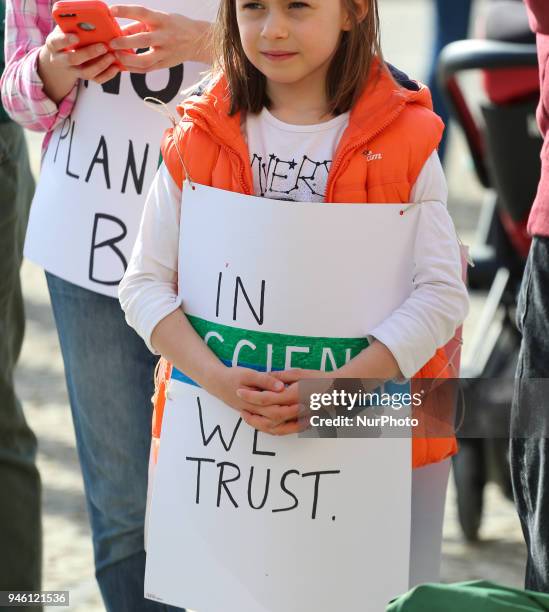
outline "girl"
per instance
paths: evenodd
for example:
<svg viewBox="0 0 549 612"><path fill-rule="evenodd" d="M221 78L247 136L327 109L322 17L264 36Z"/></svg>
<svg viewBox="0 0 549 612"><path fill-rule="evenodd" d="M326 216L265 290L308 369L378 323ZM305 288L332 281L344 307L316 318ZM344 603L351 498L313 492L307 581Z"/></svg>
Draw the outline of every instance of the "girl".
<svg viewBox="0 0 549 612"><path fill-rule="evenodd" d="M447 191L436 149L444 127L432 112L429 91L384 64L379 45L377 0L259 0L222 0L217 23L218 58L209 86L201 97L191 97L181 106L181 123L168 133L163 144L163 162L149 193L136 246L118 293L128 321L144 339L148 346L242 415L248 425L277 436L299 431L297 382L300 378L322 374L299 370L270 374L225 367L196 334L182 311L176 290L181 189L184 178L183 162L194 182L247 194L301 201L396 203L430 202L429 213L419 217L413 292L405 302L369 334L371 343L362 353L329 376L386 379L415 376L438 377L448 360L442 348L466 316L468 306L455 231L445 206ZM427 561L412 565L411 584L438 579L442 518L449 457L455 450L455 440L414 440L412 462L415 467L412 540L413 554ZM164 385L160 382L154 435L159 435ZM166 376L170 366L161 368Z"/></svg>
<svg viewBox="0 0 549 612"><path fill-rule="evenodd" d="M6 16L6 67L2 77L2 96L5 108L15 121L30 129L45 132L43 166L33 212L46 208L47 226L38 229L49 236L46 255L56 253L64 262L89 258L89 238L81 242L71 237L83 224L83 212L76 218L58 212L60 203L69 203L68 213L86 210L93 218L96 213L116 214L124 198L133 198L130 216L125 219L130 250L144 203L148 185L156 170L161 131L151 122L143 122L138 136L133 130L140 113L149 114L141 98L130 87L137 77L119 74L114 55L103 45L91 45L69 54L63 50L78 41L53 25L51 0L8 0ZM149 454L153 358L136 334L126 325L116 297L105 292L105 285L85 286L78 281L68 282L67 277L44 260L34 259L44 266L64 360L68 388L93 537L96 575L107 610L119 612L162 611L170 608L143 598L145 497ZM179 9L176 0L157 0L147 3L156 10L141 6L117 7L116 15L138 20L126 28L125 37L112 43L113 49L152 47L141 55L120 54L118 58L134 73L174 66L170 74L183 74L182 61L210 61L201 43L210 24L166 11ZM99 126L108 141L108 118L119 128L118 138L126 142L132 138L136 152L150 146L149 164L142 173L142 189L138 194L130 181L124 193L99 181L94 171L89 183L74 165L81 151L96 149L98 134L78 130L83 126ZM72 168L63 158L63 136L73 123ZM91 188L104 190L87 208L84 204ZM191 12L204 3L189 2L187 7ZM185 74L193 75L193 64L185 66ZM56 165L50 162L58 152L60 156ZM63 233L52 239L56 227ZM111 179L115 180L111 153ZM158 75L165 84L167 73ZM35 248L32 239L27 247Z"/></svg>

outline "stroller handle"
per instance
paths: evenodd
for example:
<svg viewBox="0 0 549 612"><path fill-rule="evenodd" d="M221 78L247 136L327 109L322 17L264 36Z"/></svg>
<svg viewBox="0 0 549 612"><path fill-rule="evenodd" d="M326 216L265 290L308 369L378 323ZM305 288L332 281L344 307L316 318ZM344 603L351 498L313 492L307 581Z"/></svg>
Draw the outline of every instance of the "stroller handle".
<svg viewBox="0 0 549 612"><path fill-rule="evenodd" d="M470 110L457 78L458 74L470 70L487 70L536 67L538 63L536 45L472 39L454 42L446 46L441 53L438 64L437 79L441 91L451 113L457 120L464 131L471 153L476 172L481 183L486 188L490 187L491 183L485 161L484 148L482 133Z"/></svg>
<svg viewBox="0 0 549 612"><path fill-rule="evenodd" d="M438 69L438 77L443 82L454 76L458 72L474 69L484 69L488 70L502 68L527 67L536 67L538 63L536 44L525 44L476 39L456 41L448 45L442 50L439 60Z"/></svg>

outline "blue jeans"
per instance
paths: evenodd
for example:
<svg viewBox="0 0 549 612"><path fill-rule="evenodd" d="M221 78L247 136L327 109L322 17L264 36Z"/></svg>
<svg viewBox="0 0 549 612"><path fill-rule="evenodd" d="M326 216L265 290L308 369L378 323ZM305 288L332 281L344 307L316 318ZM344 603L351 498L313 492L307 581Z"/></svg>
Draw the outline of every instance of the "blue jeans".
<svg viewBox="0 0 549 612"><path fill-rule="evenodd" d="M452 42L467 38L472 4L472 0L435 0L434 36L432 50L431 63L428 80L428 84L432 94L434 110L447 125L449 118L449 114L441 92L438 86L436 76L439 55L442 49ZM439 156L443 162L446 148L447 131L446 129L439 147Z"/></svg>
<svg viewBox="0 0 549 612"><path fill-rule="evenodd" d="M151 435L153 380L156 358L150 353L141 339L126 323L118 300L84 289L46 272L49 290L64 361L66 377L93 538L96 576L107 610L114 612L166 611L174 608L144 599L144 522L146 499L148 463Z"/></svg>

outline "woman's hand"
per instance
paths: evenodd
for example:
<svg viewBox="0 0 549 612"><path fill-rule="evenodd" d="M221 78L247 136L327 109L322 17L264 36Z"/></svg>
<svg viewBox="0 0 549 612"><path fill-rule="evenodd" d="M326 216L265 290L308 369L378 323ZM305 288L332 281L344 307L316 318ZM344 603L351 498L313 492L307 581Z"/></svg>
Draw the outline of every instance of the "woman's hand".
<svg viewBox="0 0 549 612"><path fill-rule="evenodd" d="M149 50L140 54L130 54L117 52L117 59L130 71L136 73L144 73L154 70L171 67L186 61L195 61L211 63L210 41L211 37L211 24L204 21L194 20L179 14L171 14L134 5L115 5L110 7L113 17L132 19L137 22L122 28L124 35L109 42L112 49L117 50L149 48Z"/></svg>
<svg viewBox="0 0 549 612"><path fill-rule="evenodd" d="M49 98L57 104L71 91L79 78L91 80L101 84L113 78L119 71L119 67L113 64L116 60L114 54L108 52L107 47L102 43L90 45L75 50L65 51L67 47L73 46L79 42L78 36L72 34L66 35L57 25L46 39L45 43L40 50L38 60L38 71L44 85L44 91Z"/></svg>

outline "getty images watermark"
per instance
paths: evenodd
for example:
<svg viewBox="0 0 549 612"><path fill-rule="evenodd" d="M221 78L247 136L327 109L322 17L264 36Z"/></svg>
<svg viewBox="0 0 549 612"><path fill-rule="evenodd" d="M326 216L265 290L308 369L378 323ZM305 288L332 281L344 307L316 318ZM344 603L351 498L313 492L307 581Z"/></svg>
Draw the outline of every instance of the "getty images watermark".
<svg viewBox="0 0 549 612"><path fill-rule="evenodd" d="M549 394L549 378L526 379L508 376L495 378L417 379L401 382L392 381L384 383L367 379L308 379L299 382L299 400L307 427L300 435L307 437L405 437L442 438L446 437L494 439L498 438L549 439L549 411L547 405Z"/></svg>
<svg viewBox="0 0 549 612"><path fill-rule="evenodd" d="M303 410L302 420L307 427L300 435L307 437L371 437L376 438L435 437L454 436L454 419L456 403L456 386L447 384L443 381L426 380L420 381L391 381L383 383L379 381L362 379L308 379L299 382L299 400Z"/></svg>
<svg viewBox="0 0 549 612"><path fill-rule="evenodd" d="M354 427L358 426L374 428L383 427L405 428L418 427L420 422L419 418L408 415L403 416L401 411L422 405L425 394L423 390L412 393L381 390L371 391L349 391L335 388L328 392L321 392L311 393L309 397L309 407L311 411L309 421L310 427ZM373 414L372 410L365 410L373 407L385 409L391 409L394 413L384 414ZM325 411L334 408L347 413L326 416Z"/></svg>

